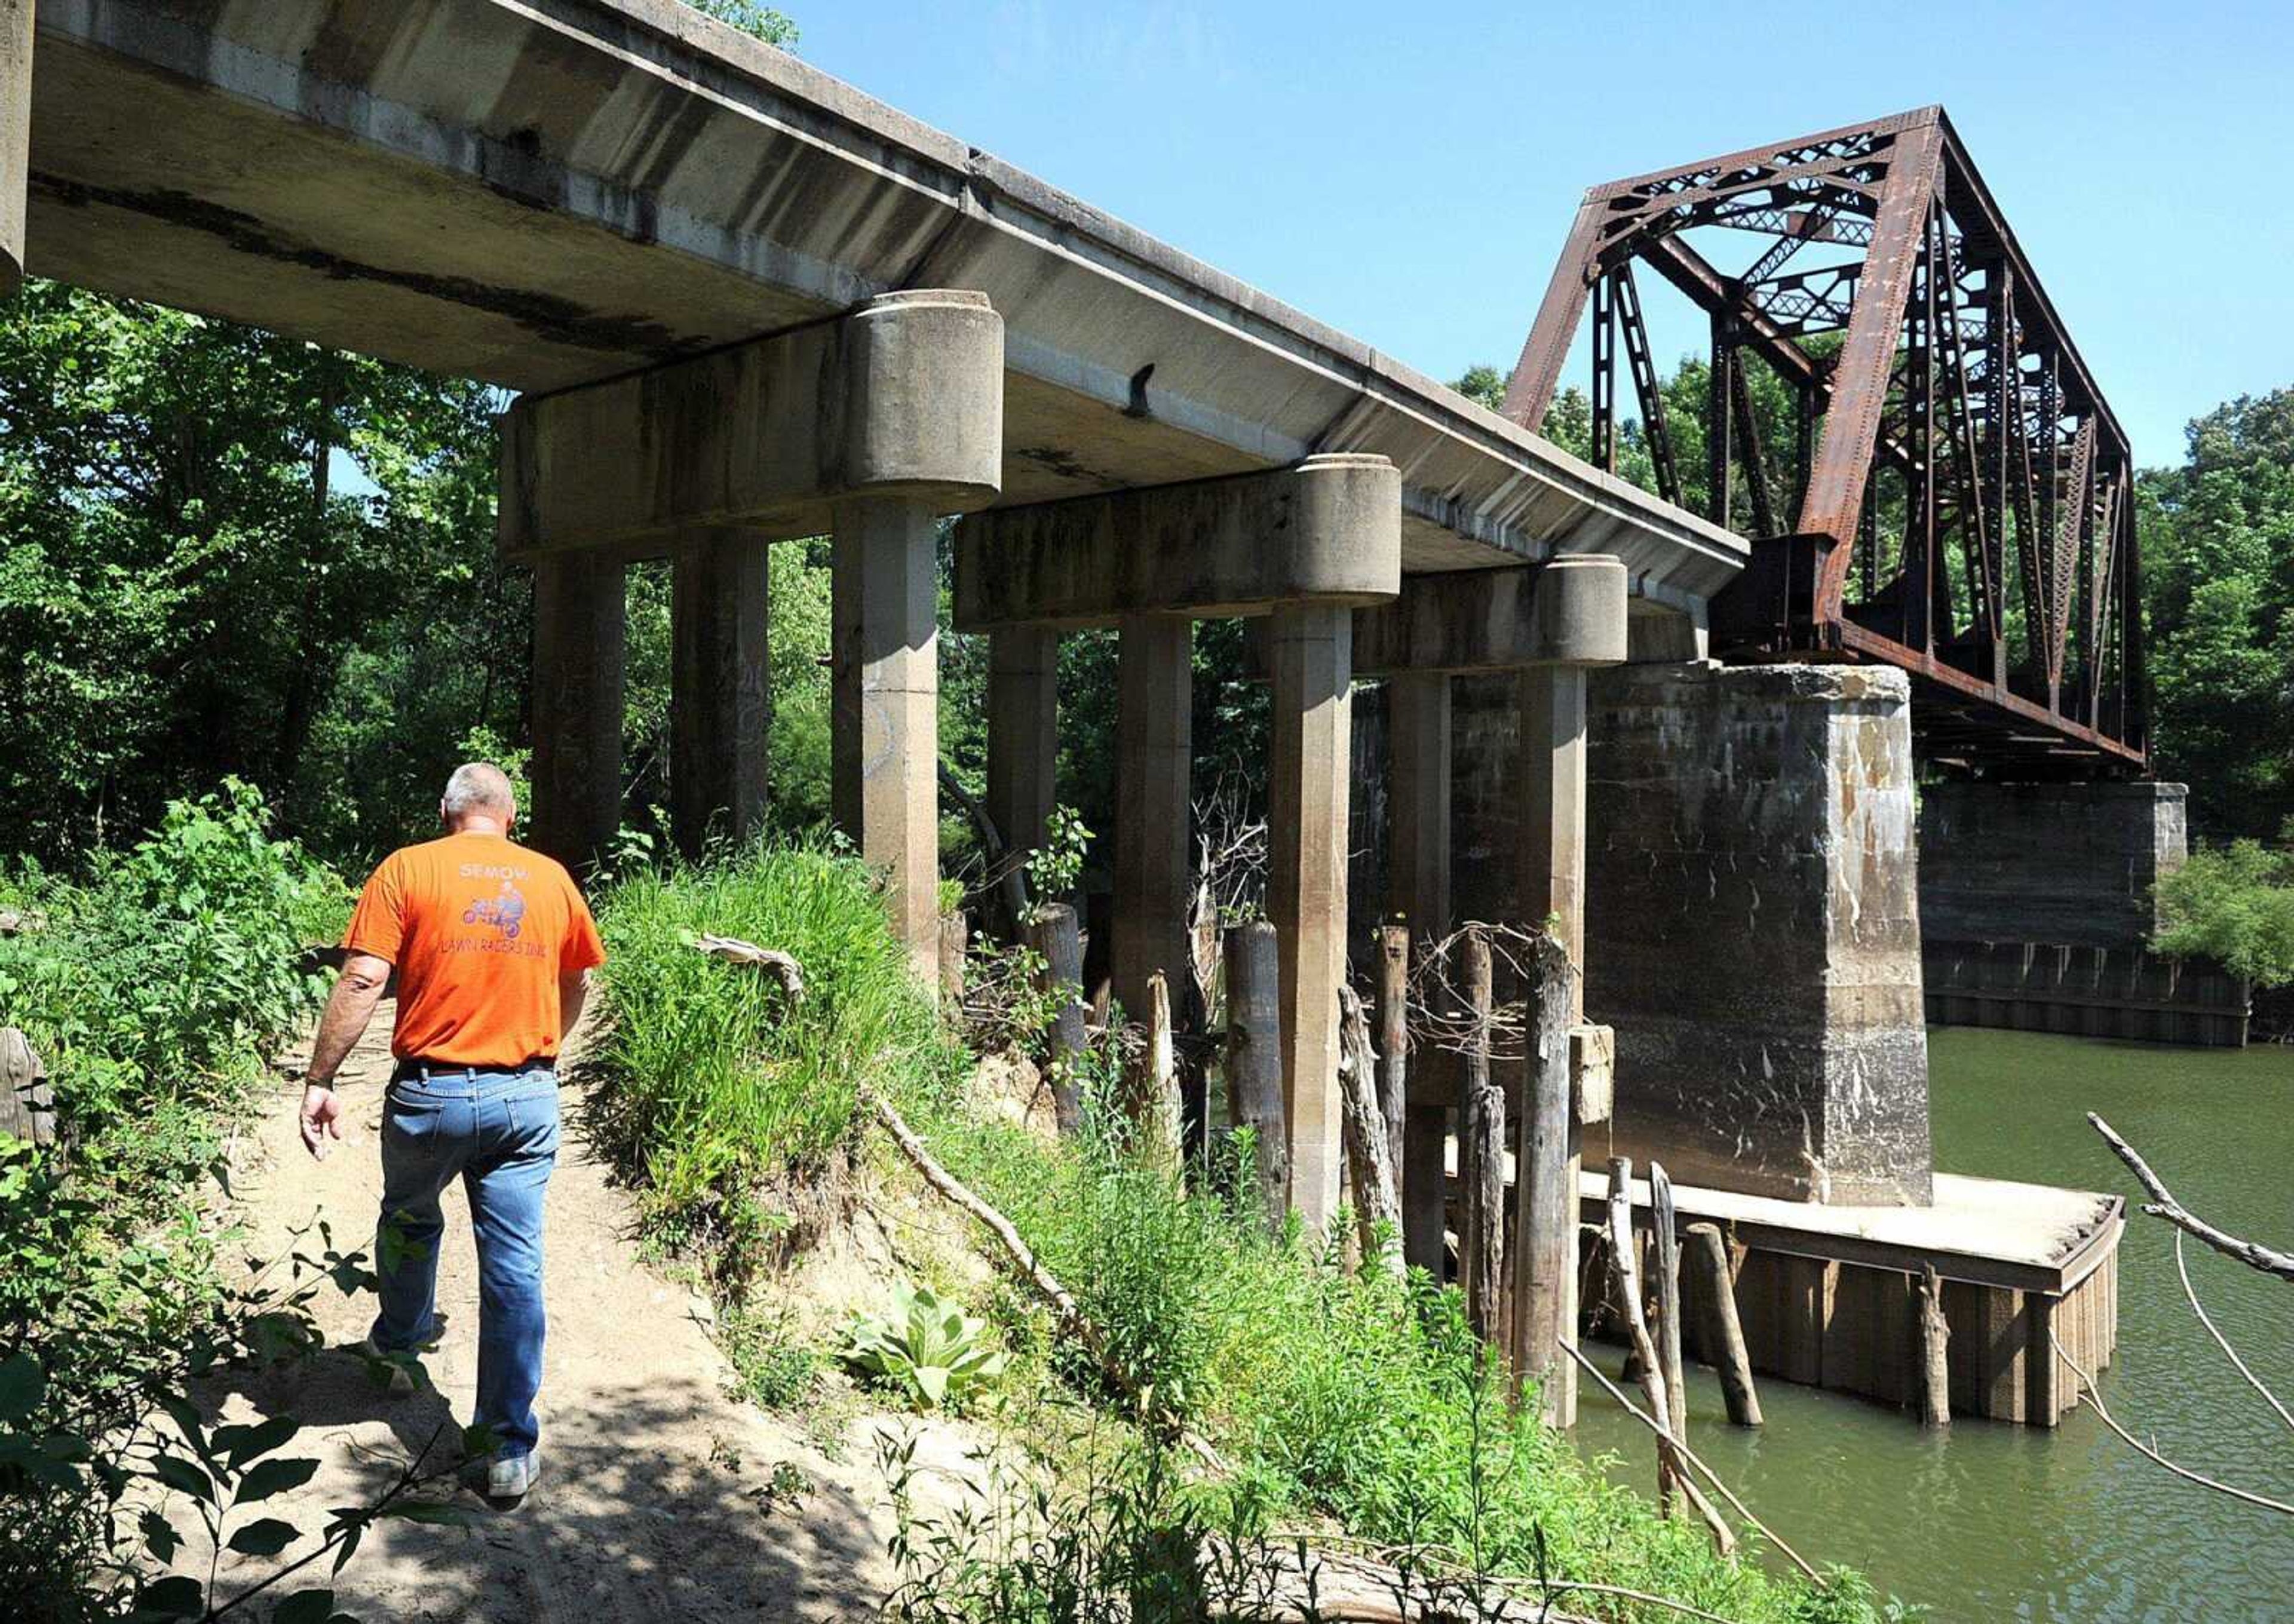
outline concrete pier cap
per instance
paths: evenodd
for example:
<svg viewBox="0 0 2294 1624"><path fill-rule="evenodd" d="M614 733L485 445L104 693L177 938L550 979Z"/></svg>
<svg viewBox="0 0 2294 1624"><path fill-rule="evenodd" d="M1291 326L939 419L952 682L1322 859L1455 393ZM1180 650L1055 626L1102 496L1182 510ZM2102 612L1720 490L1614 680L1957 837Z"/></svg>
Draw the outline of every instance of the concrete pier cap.
<svg viewBox="0 0 2294 1624"><path fill-rule="evenodd" d="M1371 676L1415 671L1468 674L1553 665L1594 668L1620 664L1627 659L1629 581L1623 561L1607 555L1566 555L1533 566L1412 576L1393 603L1356 612L1354 633L1355 674Z"/></svg>
<svg viewBox="0 0 2294 1624"><path fill-rule="evenodd" d="M899 498L930 514L970 512L995 500L1002 486L1004 322L981 293L930 288L880 296L844 315L761 337L703 355L515 402L505 419L498 540L506 556L587 546L615 546L631 556L668 550L677 537L702 528L733 528L777 539L821 534L833 528L836 504L859 498Z"/></svg>
<svg viewBox="0 0 2294 1624"><path fill-rule="evenodd" d="M1402 488L1395 465L1379 454L1343 453L1311 456L1284 469L1135 489L972 515L957 529L954 624L966 633L1024 625L1065 629L1111 624L1134 614L1184 614L1200 619L1265 614L1288 605L1352 606L1392 599L1401 589Z"/></svg>

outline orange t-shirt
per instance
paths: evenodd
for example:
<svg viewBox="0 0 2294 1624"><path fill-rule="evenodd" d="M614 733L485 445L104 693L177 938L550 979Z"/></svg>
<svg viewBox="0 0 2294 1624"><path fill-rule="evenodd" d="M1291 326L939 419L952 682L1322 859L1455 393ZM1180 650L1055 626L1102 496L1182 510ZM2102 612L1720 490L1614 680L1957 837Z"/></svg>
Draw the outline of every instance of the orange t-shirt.
<svg viewBox="0 0 2294 1624"><path fill-rule="evenodd" d="M559 977L603 963L603 948L593 920L572 878L558 862L493 834L459 833L394 852L376 870L362 892L346 936L345 948L388 961L398 971L397 1012L392 1046L397 1058L503 1068L557 1052L560 1034Z"/></svg>

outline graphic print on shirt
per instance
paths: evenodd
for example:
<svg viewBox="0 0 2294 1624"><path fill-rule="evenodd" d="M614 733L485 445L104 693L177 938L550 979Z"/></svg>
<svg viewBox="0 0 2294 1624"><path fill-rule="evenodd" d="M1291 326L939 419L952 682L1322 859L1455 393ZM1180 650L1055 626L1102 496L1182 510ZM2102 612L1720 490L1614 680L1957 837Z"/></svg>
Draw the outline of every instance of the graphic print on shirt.
<svg viewBox="0 0 2294 1624"><path fill-rule="evenodd" d="M514 940L519 936L527 905L525 899L510 878L504 877L496 896L475 897L462 914L463 923L489 925L498 930L506 939Z"/></svg>

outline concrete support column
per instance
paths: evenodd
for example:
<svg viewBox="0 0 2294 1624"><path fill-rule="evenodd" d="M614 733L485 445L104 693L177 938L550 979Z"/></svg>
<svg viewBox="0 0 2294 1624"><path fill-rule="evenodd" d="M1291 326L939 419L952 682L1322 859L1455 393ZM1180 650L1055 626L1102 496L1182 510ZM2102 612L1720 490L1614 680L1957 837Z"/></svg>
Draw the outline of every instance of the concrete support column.
<svg viewBox="0 0 2294 1624"><path fill-rule="evenodd" d="M1112 978L1114 995L1132 1020L1144 1019L1151 975L1163 970L1175 1009L1189 973L1188 916L1192 621L1183 617L1138 615L1125 618L1119 629Z"/></svg>
<svg viewBox="0 0 2294 1624"><path fill-rule="evenodd" d="M23 277L30 123L34 0L0 0L0 298L12 297Z"/></svg>
<svg viewBox="0 0 2294 1624"><path fill-rule="evenodd" d="M1041 627L1016 626L991 632L988 705L987 810L1008 847L1017 854L1040 847L1056 797L1057 719L1056 688L1059 633Z"/></svg>
<svg viewBox="0 0 2294 1624"><path fill-rule="evenodd" d="M610 843L620 824L622 808L622 740L626 608L624 568L619 561L592 551L544 555L534 561L533 588L534 618L531 837L536 848L574 867L586 866Z"/></svg>
<svg viewBox="0 0 2294 1624"><path fill-rule="evenodd" d="M1284 1096L1289 1129L1290 1202L1312 1232L1324 1232L1338 1208L1342 1163L1340 1109L1336 1074L1338 1055L1337 994L1346 974L1346 840L1349 794L1352 615L1344 608L1314 605L1275 611L1267 644L1273 681L1273 754L1269 784L1271 847L1268 904L1280 944L1280 992Z"/></svg>
<svg viewBox="0 0 2294 1624"><path fill-rule="evenodd" d="M1519 808L1517 906L1525 927L1549 925L1566 947L1574 965L1584 963L1584 878L1586 840L1586 670L1581 666L1554 665L1525 669L1517 677ZM1573 989L1572 1020L1582 1016L1582 982Z"/></svg>
<svg viewBox="0 0 2294 1624"><path fill-rule="evenodd" d="M832 698L833 796L836 820L871 866L886 873L891 918L921 978L936 985L938 957L937 682L935 520L931 508L907 497L890 495L851 498L837 503L834 514Z"/></svg>
<svg viewBox="0 0 2294 1624"><path fill-rule="evenodd" d="M768 636L769 545L761 537L735 530L706 530L686 537L672 560L671 630L671 814L676 842L687 856L697 856L712 829L736 840L745 839L761 821L767 805L770 711Z"/></svg>
<svg viewBox="0 0 2294 1624"><path fill-rule="evenodd" d="M1410 930L1413 954L1442 938L1451 928L1450 874L1452 832L1452 680L1444 670L1395 673L1386 683L1389 745L1388 883L1390 898ZM1435 1093L1433 1069L1444 1056L1422 1051L1409 1057L1412 1098L1435 1096L1434 1102L1411 1104L1406 1108L1403 1176L1405 1261L1442 1279L1445 1252L1445 1150L1451 1112Z"/></svg>

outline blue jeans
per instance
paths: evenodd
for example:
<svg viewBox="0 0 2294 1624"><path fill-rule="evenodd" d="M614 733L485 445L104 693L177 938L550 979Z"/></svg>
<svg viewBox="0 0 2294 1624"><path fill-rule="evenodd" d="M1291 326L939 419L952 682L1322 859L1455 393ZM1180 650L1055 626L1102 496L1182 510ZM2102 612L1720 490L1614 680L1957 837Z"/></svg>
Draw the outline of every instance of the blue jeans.
<svg viewBox="0 0 2294 1624"><path fill-rule="evenodd" d="M533 1406L541 1381L545 1326L543 1291L544 1196L560 1140L556 1072L542 1068L511 1074L479 1071L398 1078L387 1089L383 1134L383 1222L395 1224L404 1248L378 1248L381 1310L371 1336L384 1352L408 1352L435 1339L434 1301L443 1190L459 1175L470 1206L480 1271L481 1303L476 1423L492 1432L500 1457L521 1457L533 1449L539 1431Z"/></svg>

